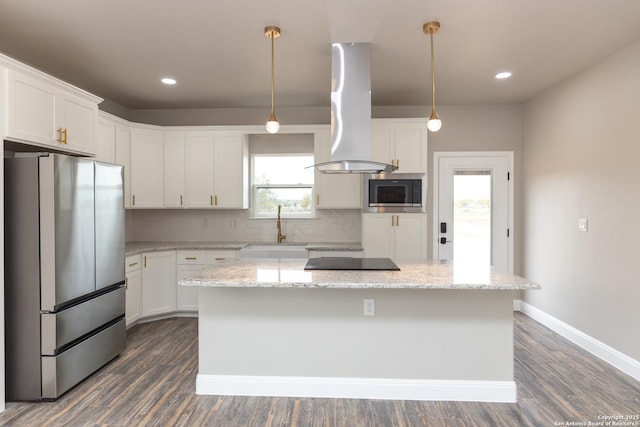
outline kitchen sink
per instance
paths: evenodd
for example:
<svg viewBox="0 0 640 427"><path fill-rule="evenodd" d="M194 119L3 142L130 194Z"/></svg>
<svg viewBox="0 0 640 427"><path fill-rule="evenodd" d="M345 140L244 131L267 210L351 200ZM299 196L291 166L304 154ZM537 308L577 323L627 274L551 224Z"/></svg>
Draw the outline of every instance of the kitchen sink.
<svg viewBox="0 0 640 427"><path fill-rule="evenodd" d="M240 258L308 258L308 252L305 245L280 245L275 244L271 245L249 245L239 250Z"/></svg>

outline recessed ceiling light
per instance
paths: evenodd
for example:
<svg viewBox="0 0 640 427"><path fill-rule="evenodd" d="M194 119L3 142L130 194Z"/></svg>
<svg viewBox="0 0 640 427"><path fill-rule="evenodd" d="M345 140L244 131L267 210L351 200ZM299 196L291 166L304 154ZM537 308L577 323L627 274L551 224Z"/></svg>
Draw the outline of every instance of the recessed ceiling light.
<svg viewBox="0 0 640 427"><path fill-rule="evenodd" d="M501 72L496 74L495 77L497 79L504 79L508 78L512 76L512 73L507 71L505 72Z"/></svg>
<svg viewBox="0 0 640 427"><path fill-rule="evenodd" d="M172 85L176 84L176 80L172 78L171 78L166 77L161 79L161 82L167 85Z"/></svg>

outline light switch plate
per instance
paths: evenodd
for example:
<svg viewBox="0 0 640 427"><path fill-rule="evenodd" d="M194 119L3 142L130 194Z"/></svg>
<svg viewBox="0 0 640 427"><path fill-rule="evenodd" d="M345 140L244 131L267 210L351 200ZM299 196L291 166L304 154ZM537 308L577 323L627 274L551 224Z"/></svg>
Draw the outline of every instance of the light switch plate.
<svg viewBox="0 0 640 427"><path fill-rule="evenodd" d="M578 230L581 232L587 232L588 230L588 220L585 218L579 218L578 221Z"/></svg>

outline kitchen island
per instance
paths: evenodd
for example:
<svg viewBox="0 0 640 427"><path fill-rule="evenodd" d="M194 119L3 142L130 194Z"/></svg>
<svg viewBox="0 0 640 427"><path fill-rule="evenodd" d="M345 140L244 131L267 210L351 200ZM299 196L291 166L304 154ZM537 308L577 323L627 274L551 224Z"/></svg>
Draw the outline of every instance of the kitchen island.
<svg viewBox="0 0 640 427"><path fill-rule="evenodd" d="M489 267L473 268L438 262L397 263L401 271L304 271L306 260L245 259L227 260L179 283L183 286L199 286L199 368L196 384L197 394L397 399L416 400L454 400L516 402L513 360L513 301L519 290L539 289L538 285L517 276L496 271Z"/></svg>

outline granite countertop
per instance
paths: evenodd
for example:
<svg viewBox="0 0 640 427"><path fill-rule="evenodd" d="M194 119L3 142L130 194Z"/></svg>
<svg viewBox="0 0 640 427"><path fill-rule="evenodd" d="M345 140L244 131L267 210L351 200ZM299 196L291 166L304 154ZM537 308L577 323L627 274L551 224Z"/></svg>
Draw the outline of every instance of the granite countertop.
<svg viewBox="0 0 640 427"><path fill-rule="evenodd" d="M208 242L182 241L168 241L160 242L141 241L126 243L125 251L127 256L134 255L144 252L148 252L174 250L200 250L215 249L222 250L226 249L231 250L238 250L252 244L259 245L271 245L288 246L286 245L305 246L306 250L345 251L357 251L362 250L362 245L358 242L343 242L311 243L283 243L279 244L274 242Z"/></svg>
<svg viewBox="0 0 640 427"><path fill-rule="evenodd" d="M433 261L410 263L396 262L401 271L304 271L306 259L242 259L240 260L224 260L214 266L210 266L198 273L179 282L179 286L251 288L332 288L355 289L403 289L522 290L540 289L539 285L516 275L500 272L488 266L472 268L468 267L457 267L452 263Z"/></svg>

